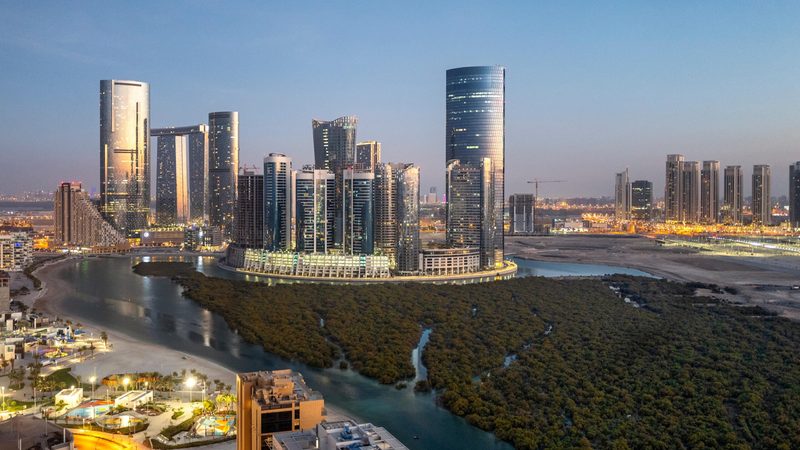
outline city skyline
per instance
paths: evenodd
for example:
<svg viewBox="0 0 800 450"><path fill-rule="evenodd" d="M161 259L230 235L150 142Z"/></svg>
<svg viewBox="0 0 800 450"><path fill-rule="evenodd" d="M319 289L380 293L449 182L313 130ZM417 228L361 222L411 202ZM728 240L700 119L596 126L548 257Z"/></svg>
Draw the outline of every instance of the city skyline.
<svg viewBox="0 0 800 450"><path fill-rule="evenodd" d="M0 138L0 149L14 169L0 176L0 192L49 189L54 180L79 179L90 192L99 193L99 181L92 164L97 144L97 107L93 97L98 79L135 79L150 83L152 128L203 122L208 111L236 110L241 114L241 161L252 165L271 152L293 153L299 165L313 162L313 142L306 129L309 118L359 116L359 141L376 140L383 144L384 160L414 160L422 170L421 187L444 189L444 175L439 171L444 109L441 100L444 69L477 64L501 64L508 69L507 95L507 195L531 191L525 180L551 175L569 182L544 188L540 196L596 196L613 194L613 173L629 166L632 179L653 180L655 193L663 192L662 155L679 152L691 160L719 160L723 166L767 164L779 169L796 161L793 142L798 140L796 104L800 95L793 83L800 71L792 63L791 46L799 32L790 26L796 4L776 4L766 8L697 6L669 9L643 5L619 9L601 5L577 10L564 6L483 7L468 3L457 17L448 17L448 5L427 5L413 15L428 13L418 26L432 31L433 51L423 52L428 40L391 40L386 35L404 33L396 19L413 13L398 7L347 6L340 11L319 7L345 23L368 25L353 28L374 37L373 43L357 42L349 50L356 59L372 56L371 71L360 71L351 58L323 54L319 43L350 38L356 31L324 24L292 6L283 9L253 8L246 18L240 8L219 13L245 22L218 42L181 24L174 43L145 36L143 46L164 46L164 52L151 52L132 63L117 56L122 39L110 44L100 37L113 18L121 39L145 22L163 20L125 6L112 11L104 5L91 12L75 12L55 3L3 6L9 25L0 35L0 57L20 63L0 77L3 99L0 115L12 131ZM462 36L459 44L430 23L463 19L473 24L478 17L509 31L492 36ZM237 43L244 48L225 57L243 68L227 79L220 68L197 65L203 55ZM789 173L782 168L773 174L773 195L787 194ZM586 31L572 35L547 22L566 18ZM604 35L597 43L587 39L589 32ZM194 14L201 16L212 6L202 4ZM59 72L56 82L48 80L55 66ZM175 64L161 64L167 53ZM184 8L177 4L164 6L167 10ZM80 32L66 23L81 23ZM683 39L673 39L677 29Z"/></svg>

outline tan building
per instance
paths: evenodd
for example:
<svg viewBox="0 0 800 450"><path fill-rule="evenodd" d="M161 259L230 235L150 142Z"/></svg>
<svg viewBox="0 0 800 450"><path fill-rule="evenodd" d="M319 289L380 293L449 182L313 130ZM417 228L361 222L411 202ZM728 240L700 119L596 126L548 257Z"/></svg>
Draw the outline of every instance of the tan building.
<svg viewBox="0 0 800 450"><path fill-rule="evenodd" d="M99 246L113 246L127 243L124 236L120 233L108 222L102 216L89 197L88 193L82 189L80 182L66 182L60 184L54 195L54 206L55 240L59 245L64 245L88 247Z"/></svg>
<svg viewBox="0 0 800 450"><path fill-rule="evenodd" d="M237 405L238 425L237 450L258 450L270 448L273 434L279 432L305 430L313 429L324 420L324 401L320 393L312 391L306 384L300 373L285 368L285 370L265 371L237 374L237 391L238 401Z"/></svg>
<svg viewBox="0 0 800 450"><path fill-rule="evenodd" d="M4 271L0 270L0 309L4 309L10 306L10 277L8 273Z"/></svg>

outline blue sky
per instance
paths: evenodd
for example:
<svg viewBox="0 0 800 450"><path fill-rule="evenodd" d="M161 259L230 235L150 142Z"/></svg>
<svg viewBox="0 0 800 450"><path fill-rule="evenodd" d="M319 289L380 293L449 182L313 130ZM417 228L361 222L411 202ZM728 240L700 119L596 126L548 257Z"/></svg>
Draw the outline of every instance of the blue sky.
<svg viewBox="0 0 800 450"><path fill-rule="evenodd" d="M0 0L0 171L0 193L55 187L60 180L77 179L96 190L98 179L98 91L100 78L134 79L150 82L152 126L177 126L206 122L209 110L240 110L241 163L258 164L267 152L288 152L299 165L312 162L311 118L329 119L350 113L359 116L358 138L383 141L384 161L414 161L422 167L423 189L435 185L442 189L444 177L444 79L446 68L499 63L507 67L506 194L529 191L524 181L535 177L566 179L567 183L546 185L539 194L568 196L612 194L614 173L629 166L633 179L652 179L658 192L663 189L665 154L682 152L689 160L718 159L723 164L743 164L748 181L753 163L773 164L773 194L786 194L789 164L800 157L800 2L443 2L290 2L276 7L265 2L65 2Z"/></svg>

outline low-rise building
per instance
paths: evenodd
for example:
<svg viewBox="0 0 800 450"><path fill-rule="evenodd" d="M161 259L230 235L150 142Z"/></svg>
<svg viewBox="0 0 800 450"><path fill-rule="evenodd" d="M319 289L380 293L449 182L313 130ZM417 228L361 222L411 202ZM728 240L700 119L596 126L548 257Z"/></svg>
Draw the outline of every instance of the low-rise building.
<svg viewBox="0 0 800 450"><path fill-rule="evenodd" d="M469 247L467 248L425 248L421 250L419 256L420 262L419 266L423 275L434 275L438 276L447 275L453 275L477 272L480 268L480 250L476 247Z"/></svg>
<svg viewBox="0 0 800 450"><path fill-rule="evenodd" d="M63 402L64 406L68 409L74 408L80 404L83 400L83 389L79 387L77 388L70 388L64 389L58 392L55 396L55 400L56 406Z"/></svg>
<svg viewBox="0 0 800 450"><path fill-rule="evenodd" d="M310 389L299 372L287 370L265 371L237 374L237 434L237 450L259 450L271 446L273 434L280 432L310 430L324 420L324 401L321 394Z"/></svg>
<svg viewBox="0 0 800 450"><path fill-rule="evenodd" d="M132 390L125 393L114 399L114 406L116 407L135 408L153 401L154 397L154 394L152 390Z"/></svg>
<svg viewBox="0 0 800 450"><path fill-rule="evenodd" d="M275 450L336 450L345 449L368 450L407 450L409 449L384 428L376 426L370 423L358 424L353 421L341 421L320 423L314 430L278 433L273 436L273 445Z"/></svg>

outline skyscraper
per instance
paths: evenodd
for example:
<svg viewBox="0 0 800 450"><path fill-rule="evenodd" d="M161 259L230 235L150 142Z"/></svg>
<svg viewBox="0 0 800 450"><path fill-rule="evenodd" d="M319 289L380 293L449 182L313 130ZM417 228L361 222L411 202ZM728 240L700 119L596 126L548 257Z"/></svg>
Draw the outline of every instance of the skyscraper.
<svg viewBox="0 0 800 450"><path fill-rule="evenodd" d="M100 210L104 217L116 228L126 235L131 235L147 226L150 211L149 88L147 83L137 81L103 80L100 83Z"/></svg>
<svg viewBox="0 0 800 450"><path fill-rule="evenodd" d="M354 116L343 116L331 121L312 120L312 126L316 169L331 170L334 174L355 163L356 147L356 130L358 119Z"/></svg>
<svg viewBox="0 0 800 450"><path fill-rule="evenodd" d="M104 219L79 182L66 182L60 184L58 189L55 193L54 202L55 241L60 244L82 246L109 246L117 244L124 244L126 241L123 235Z"/></svg>
<svg viewBox="0 0 800 450"><path fill-rule="evenodd" d="M684 156L679 154L671 154L667 156L665 183L665 221L678 221L682 220L682 193L681 189L682 185L681 166L684 160Z"/></svg>
<svg viewBox="0 0 800 450"><path fill-rule="evenodd" d="M503 223L505 198L504 194L505 118L505 68L501 66L478 66L451 69L446 71L446 161L459 160L461 164L472 164L487 167L483 160L488 157L491 161L493 190L492 212L482 216L491 216L493 222L491 236L492 264L499 266L503 264L504 254L504 242ZM447 201L451 200L449 186Z"/></svg>
<svg viewBox="0 0 800 450"><path fill-rule="evenodd" d="M481 268L492 268L496 266L495 234L503 231L496 226L494 202L496 197L493 192L495 184L493 178L496 172L493 170L491 158L485 158L479 163L463 163L459 160L451 160L447 167L446 238L448 246L455 248L471 248L480 250Z"/></svg>
<svg viewBox="0 0 800 450"><path fill-rule="evenodd" d="M511 234L528 234L534 232L533 214L534 206L534 198L533 194L514 194L509 197L510 223L510 230Z"/></svg>
<svg viewBox="0 0 800 450"><path fill-rule="evenodd" d="M294 180L293 176L291 158L279 153L270 153L264 160L264 248L271 251L284 250L294 250Z"/></svg>
<svg viewBox="0 0 800 450"><path fill-rule="evenodd" d="M325 253L334 246L335 192L335 177L333 173L327 170L315 170L313 166L305 166L301 172L297 173L295 186L296 196L296 243L298 252L317 253Z"/></svg>
<svg viewBox="0 0 800 450"><path fill-rule="evenodd" d="M653 186L652 182L644 180L635 180L631 185L631 217L633 220L644 221L649 221L653 219Z"/></svg>
<svg viewBox="0 0 800 450"><path fill-rule="evenodd" d="M157 176L156 211L157 222L164 222L159 219L159 199L163 194L160 186L162 173L161 169L162 151L168 156L173 155L173 148L184 148L186 156L186 195L188 206L188 216L186 221L198 224L208 222L208 160L209 156L208 145L208 125L202 124L193 126L160 128L151 130L151 137L157 137L157 162L158 172ZM168 180L176 180L178 176L170 174ZM166 223L175 223L175 220ZM176 182L176 186L180 185Z"/></svg>
<svg viewBox="0 0 800 450"><path fill-rule="evenodd" d="M397 175L396 166L390 163L380 163L375 167L374 194L374 242L375 252L390 256L390 261L396 264L396 252L398 235L397 206Z"/></svg>
<svg viewBox="0 0 800 450"><path fill-rule="evenodd" d="M717 223L719 219L719 187L720 165L720 161L703 161L703 167L701 171L701 210L700 217L702 222L710 224Z"/></svg>
<svg viewBox="0 0 800 450"><path fill-rule="evenodd" d="M687 223L695 223L699 221L700 217L700 164L696 161L685 161L680 164L681 185L680 186L681 201L680 206L680 221Z"/></svg>
<svg viewBox="0 0 800 450"><path fill-rule="evenodd" d="M413 273L419 269L419 255L421 247L420 238L420 211L419 207L420 199L420 171L418 167L412 164L402 164L397 170L397 222L398 232L396 256L397 270L402 273Z"/></svg>
<svg viewBox="0 0 800 450"><path fill-rule="evenodd" d="M376 141L367 141L365 142L361 142L356 145L356 154L355 161L356 167L366 170L374 170L381 160L381 143Z"/></svg>
<svg viewBox="0 0 800 450"><path fill-rule="evenodd" d="M237 188L239 147L239 125L238 112L229 111L227 112L215 112L209 113L209 161L208 165L209 215L210 225L220 227L226 237L230 237L234 216Z"/></svg>
<svg viewBox="0 0 800 450"><path fill-rule="evenodd" d="M752 206L753 224L760 225L770 225L772 213L771 208L771 202L770 198L771 194L770 188L771 182L771 169L769 165L754 165L752 179Z"/></svg>
<svg viewBox="0 0 800 450"><path fill-rule="evenodd" d="M789 182L789 204L790 226L792 228L800 228L800 161L790 165Z"/></svg>
<svg viewBox="0 0 800 450"><path fill-rule="evenodd" d="M342 189L343 219L342 240L345 253L350 254L372 254L374 250L373 193L375 174L370 171L361 171L348 168L343 170L342 177L343 184Z"/></svg>
<svg viewBox="0 0 800 450"><path fill-rule="evenodd" d="M156 222L161 225L182 224L189 221L189 209L188 142L183 136L169 135L159 135L157 140L156 211ZM152 130L156 133L161 130Z"/></svg>
<svg viewBox="0 0 800 450"><path fill-rule="evenodd" d="M731 225L743 223L743 173L740 166L735 165L733 166L726 166L724 173L724 187L722 213L724 223Z"/></svg>
<svg viewBox="0 0 800 450"><path fill-rule="evenodd" d="M631 185L630 183L628 170L626 167L625 171L616 174L615 181L615 218L619 221L629 220L631 211Z"/></svg>
<svg viewBox="0 0 800 450"><path fill-rule="evenodd" d="M235 222L233 233L235 243L242 247L249 248L264 248L264 175L255 173L257 171L244 168L238 176Z"/></svg>

